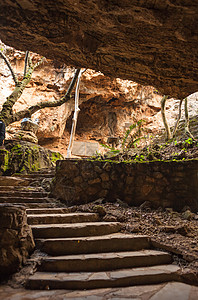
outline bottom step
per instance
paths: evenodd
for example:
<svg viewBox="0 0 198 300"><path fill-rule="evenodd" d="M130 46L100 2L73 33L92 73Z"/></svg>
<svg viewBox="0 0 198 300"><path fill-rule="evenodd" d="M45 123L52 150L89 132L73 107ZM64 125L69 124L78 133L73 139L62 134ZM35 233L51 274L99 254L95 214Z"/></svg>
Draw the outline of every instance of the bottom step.
<svg viewBox="0 0 198 300"><path fill-rule="evenodd" d="M178 272L181 269L175 265L157 265L159 266L143 267L141 268L125 269L107 272L98 272L94 273L90 272L72 273L55 273L37 272L32 276L28 280L26 284L26 288L33 289L71 289L75 290L90 289L102 288L119 287L148 284L155 284L170 281L177 281L179 277Z"/></svg>
<svg viewBox="0 0 198 300"><path fill-rule="evenodd" d="M44 272L87 272L110 271L118 269L132 268L139 267L145 267L157 265L163 265L172 263L172 258L170 254L165 252L153 250L144 250L140 251L135 251L106 253L88 254L75 255L59 256L52 256L42 257L41 263L37 270Z"/></svg>

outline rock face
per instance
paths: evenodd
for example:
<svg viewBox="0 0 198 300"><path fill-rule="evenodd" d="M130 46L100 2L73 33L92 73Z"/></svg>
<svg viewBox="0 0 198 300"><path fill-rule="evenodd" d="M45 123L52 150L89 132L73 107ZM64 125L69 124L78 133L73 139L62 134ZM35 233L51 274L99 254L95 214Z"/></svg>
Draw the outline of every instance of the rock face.
<svg viewBox="0 0 198 300"><path fill-rule="evenodd" d="M64 159L60 153L51 151L40 146L29 142L21 141L14 141L10 140L5 143L6 149L0 149L0 175L11 175L15 173L21 173L25 174L36 171L42 170L42 169L54 167L58 159Z"/></svg>
<svg viewBox="0 0 198 300"><path fill-rule="evenodd" d="M28 0L1 0L0 22L0 35L3 42L22 50L30 49L49 58L58 60L72 66L79 66L99 70L107 75L136 81L142 84L148 84L156 87L163 93L182 98L198 90L197 79L197 28L197 4L195 0L181 1L166 0L156 1L151 0L143 1L103 1L99 0L81 1L75 1L67 0L54 2L37 0L33 2Z"/></svg>
<svg viewBox="0 0 198 300"><path fill-rule="evenodd" d="M10 206L7 204L1 204L0 207L0 260L0 270L1 268L0 277L0 281L5 280L8 276L17 271L20 266L26 261L26 259L33 250L35 245L34 242L31 229L27 222L27 218L26 213L24 208Z"/></svg>
<svg viewBox="0 0 198 300"><path fill-rule="evenodd" d="M152 127L158 127L158 124L153 124L151 116L160 111L160 101L161 97L152 86L143 86L132 81L110 78L99 72L88 69L82 76L80 88L80 111L78 120L77 137L81 139L94 139L98 140L104 137L111 135L113 129L117 135L123 134L125 123L132 123L142 118L146 120L146 124ZM41 101L45 101L59 99L63 96L67 89L74 72L74 70L54 61L46 60L42 66L37 70L33 74L32 80L24 91L21 97L14 106L14 112L22 110ZM63 147L65 148L69 140L72 115L74 107L74 99L72 94L72 99L68 102L60 107L48 109L48 108L39 111L32 116L32 120L39 119L39 127L37 133L39 144L46 145L51 145L53 141L60 138L64 135ZM14 86L12 78L3 60L0 58L0 107L13 90ZM3 45L0 45L4 50L17 74L23 74L24 60L25 53ZM20 122L13 124L7 128L7 133L6 138L12 139L21 126ZM35 54L30 55L35 59L39 56ZM113 118L116 124L112 124ZM112 129L111 125L117 125Z"/></svg>
<svg viewBox="0 0 198 300"><path fill-rule="evenodd" d="M143 86L132 81L111 78L101 73L88 69L82 76L80 88L80 111L77 124L76 139L81 141L94 140L104 143L108 137L114 135L122 140L128 126L141 119L145 120L144 125L149 133L155 134L163 126L160 109L160 103L161 97L157 91L152 86ZM67 89L74 72L74 70L65 66L55 61L46 60L40 68L34 72L31 81L14 107L15 112L36 104L37 102L58 99L62 97ZM32 116L33 121L37 118L40 120L37 134L40 145L47 147L52 150L59 151L66 156L66 151L69 140L74 106L74 99L73 94L71 100L60 107L48 109L48 108L39 111ZM0 59L0 107L13 90L13 80L3 60ZM4 48L5 53L9 58L14 69L18 75L23 74L24 60L25 53L6 46L2 43L0 47ZM179 100L169 99L167 102L167 116L170 126L173 126L178 114L178 110ZM13 124L7 128L6 139L13 139L17 135L18 140L22 136L18 131L21 126L20 122ZM197 92L188 98L189 116L196 116L198 101ZM32 139L29 134L28 141L37 142L34 135ZM31 53L34 60L38 58L38 55ZM185 115L182 111L182 119Z"/></svg>

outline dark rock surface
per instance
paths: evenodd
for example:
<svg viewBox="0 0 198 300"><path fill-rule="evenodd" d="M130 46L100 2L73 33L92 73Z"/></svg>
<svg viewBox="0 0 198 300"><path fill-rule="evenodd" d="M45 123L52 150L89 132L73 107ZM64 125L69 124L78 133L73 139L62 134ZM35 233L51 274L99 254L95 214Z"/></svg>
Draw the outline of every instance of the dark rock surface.
<svg viewBox="0 0 198 300"><path fill-rule="evenodd" d="M1 0L0 21L0 35L3 42L22 50L30 49L47 57L64 62L68 65L86 67L101 71L107 75L133 80L140 83L156 86L162 93L182 98L198 90L197 79L197 25L197 1L150 0L132 1L128 0L120 1L93 0L87 1L73 1L69 0L57 1Z"/></svg>
<svg viewBox="0 0 198 300"><path fill-rule="evenodd" d="M20 266L25 262L27 258L34 248L34 242L31 229L27 222L27 218L26 213L24 208L20 207L14 207L8 204L1 204L0 207L0 269L0 281L5 280L8 276L17 271Z"/></svg>

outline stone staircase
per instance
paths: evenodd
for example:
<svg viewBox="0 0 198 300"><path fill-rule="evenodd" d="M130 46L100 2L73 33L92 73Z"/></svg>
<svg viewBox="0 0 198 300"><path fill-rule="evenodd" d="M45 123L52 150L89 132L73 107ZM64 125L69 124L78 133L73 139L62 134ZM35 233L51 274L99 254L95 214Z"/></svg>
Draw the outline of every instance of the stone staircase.
<svg viewBox="0 0 198 300"><path fill-rule="evenodd" d="M28 222L32 226L33 234L35 238L36 246L42 253L37 271L34 275L29 277L26 287L30 289L69 289L76 290L128 286L144 284L153 284L170 281L174 281L178 280L178 272L180 268L172 264L172 257L168 253L151 249L149 238L145 236L120 233L121 224L117 222L101 222L97 214L91 213L65 213L55 208L48 211L33 209L28 210Z"/></svg>
<svg viewBox="0 0 198 300"><path fill-rule="evenodd" d="M151 249L150 237L130 234L125 234L121 232L122 226L119 222L102 222L97 214L93 213L68 213L68 209L61 206L48 197L50 195L40 187L30 185L34 182L54 175L47 173L41 174L37 174L19 176L11 181L7 178L0 178L0 203L9 203L13 205L22 205L26 207L28 222L32 229L37 249L39 253L37 257L38 264L36 272L27 279L26 288L31 289L65 289L78 290L114 287L120 287L145 284L145 285L171 281L178 281L180 268L176 265L172 264L172 257L168 253ZM6 180L13 183L11 185L5 184ZM30 257L30 261L35 259Z"/></svg>
<svg viewBox="0 0 198 300"><path fill-rule="evenodd" d="M46 192L39 184L42 180L47 178L51 180L54 176L54 170L50 170L43 173L37 172L31 174L23 175L23 174L12 176L0 176L0 204L7 203L14 205L21 205L27 208L46 208L55 207L56 205L49 197L49 192Z"/></svg>

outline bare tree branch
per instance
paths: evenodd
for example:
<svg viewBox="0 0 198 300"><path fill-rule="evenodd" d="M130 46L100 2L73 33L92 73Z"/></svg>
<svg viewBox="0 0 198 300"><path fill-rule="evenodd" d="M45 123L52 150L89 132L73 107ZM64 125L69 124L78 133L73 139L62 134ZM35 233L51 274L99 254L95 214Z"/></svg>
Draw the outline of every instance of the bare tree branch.
<svg viewBox="0 0 198 300"><path fill-rule="evenodd" d="M32 75L33 69L34 71L33 66L31 67L29 67L28 71L22 81L18 82L18 83L15 87L14 91L12 92L10 96L9 95L3 105L2 109L0 113L0 119L4 120L6 126L13 122L13 111L12 109L14 105L21 96L28 83L30 82Z"/></svg>
<svg viewBox="0 0 198 300"><path fill-rule="evenodd" d="M27 116L31 117L30 116L39 110L48 107L56 107L60 106L70 100L71 94L77 80L80 71L80 67L79 69L76 69L72 80L66 93L62 98L57 101L54 101L40 102L35 105L30 107L26 109L13 114L12 119L10 123L18 121Z"/></svg>
<svg viewBox="0 0 198 300"><path fill-rule="evenodd" d="M25 59L24 72L24 78L26 74L28 61L29 51L26 51Z"/></svg>
<svg viewBox="0 0 198 300"><path fill-rule="evenodd" d="M28 57L28 65L31 69L32 65L32 60L29 54Z"/></svg>
<svg viewBox="0 0 198 300"><path fill-rule="evenodd" d="M4 52L0 51L0 55L4 60L6 64L10 71L16 86L17 86L18 82L18 79L15 73L14 72L14 71L10 63L7 58L3 53Z"/></svg>

